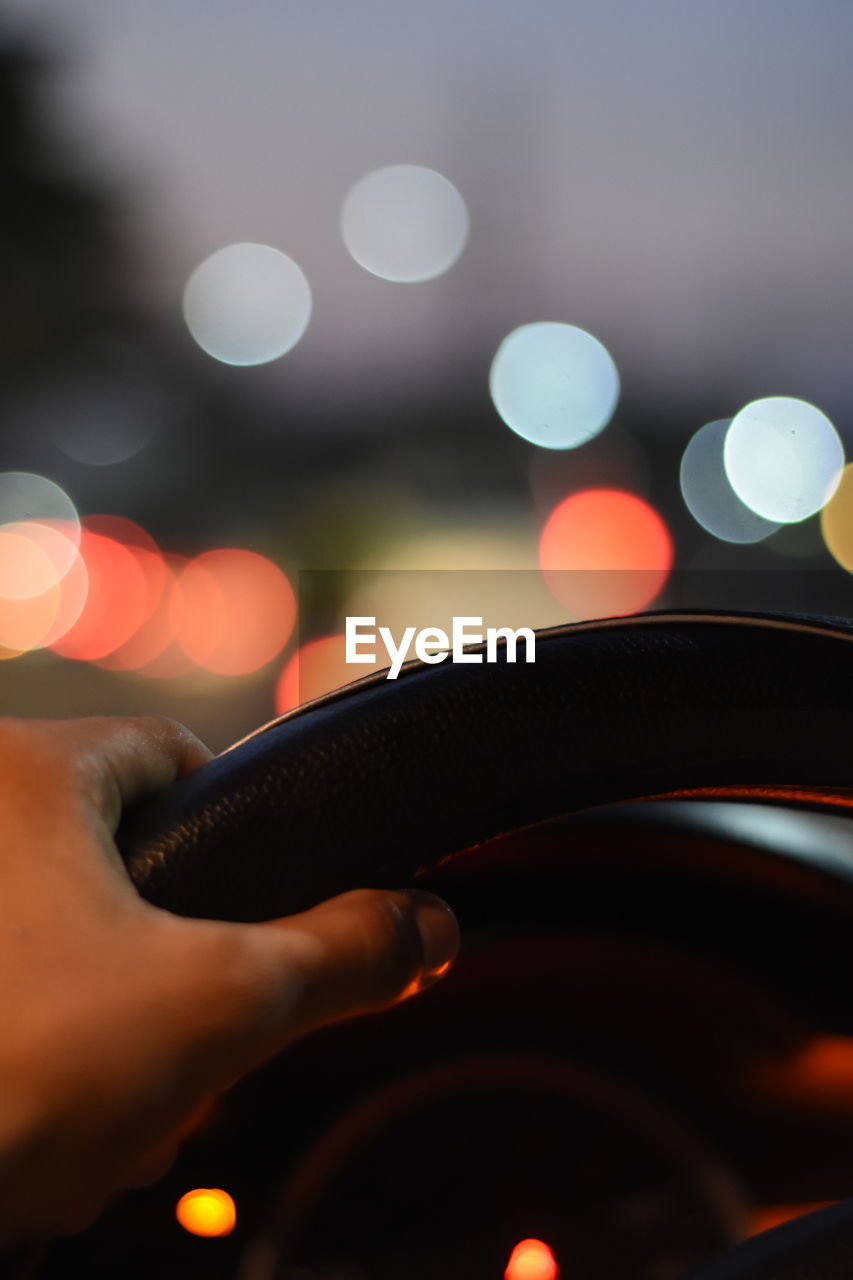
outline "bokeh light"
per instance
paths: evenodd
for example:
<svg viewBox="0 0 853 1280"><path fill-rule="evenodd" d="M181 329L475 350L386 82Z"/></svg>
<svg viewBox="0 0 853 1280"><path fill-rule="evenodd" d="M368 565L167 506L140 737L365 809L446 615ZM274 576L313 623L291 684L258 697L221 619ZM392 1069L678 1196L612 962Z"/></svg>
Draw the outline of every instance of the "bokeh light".
<svg viewBox="0 0 853 1280"><path fill-rule="evenodd" d="M56 591L58 595L57 609L52 624L39 642L39 647L50 647L66 635L79 619L87 602L89 589L89 572L83 556L79 551L70 566L50 591Z"/></svg>
<svg viewBox="0 0 853 1280"><path fill-rule="evenodd" d="M853 573L853 462L843 469L841 479L835 492L823 509L820 517L822 534L825 545L838 564L847 571Z"/></svg>
<svg viewBox="0 0 853 1280"><path fill-rule="evenodd" d="M673 562L673 545L668 529L658 512L646 501L625 491L600 489L583 491L565 498L550 515L541 534L539 550L540 564L549 588L575 619L629 615L647 607L664 588Z"/></svg>
<svg viewBox="0 0 853 1280"><path fill-rule="evenodd" d="M409 164L396 164L372 171L355 183L346 196L341 213L341 232L347 248L356 262L374 275L393 282L417 282L440 276L457 261L465 245L469 229L469 217L464 200L453 184L435 170Z"/></svg>
<svg viewBox="0 0 853 1280"><path fill-rule="evenodd" d="M160 401L149 387L130 402L122 400L110 389L105 390L97 401L92 397L84 406L73 404L53 421L50 432L57 446L67 457L90 466L113 466L136 456L150 441L156 430Z"/></svg>
<svg viewBox="0 0 853 1280"><path fill-rule="evenodd" d="M800 521L820 510L832 495L839 481L844 464L844 449L834 426L821 411L809 403L790 397L771 397L751 402L733 418L726 434L724 449L725 470L735 493L754 512L768 520L784 523Z"/></svg>
<svg viewBox="0 0 853 1280"><path fill-rule="evenodd" d="M233 1198L224 1190L217 1188L198 1188L188 1192L179 1199L175 1211L177 1220L186 1231L197 1236L210 1238L227 1236L233 1232L236 1222L236 1207Z"/></svg>
<svg viewBox="0 0 853 1280"><path fill-rule="evenodd" d="M171 611L173 603L171 592L174 588L174 577L156 543L149 533L133 521L114 515L86 516L84 523L85 529L121 545L134 559L144 581L144 599L137 625L125 641L97 660L99 665L112 670L138 670L157 658L174 638L175 626Z"/></svg>
<svg viewBox="0 0 853 1280"><path fill-rule="evenodd" d="M0 473L0 525L36 522L57 528L65 537L64 567L59 572L64 572L75 558L80 538L80 519L74 503L70 497L58 484L44 476L28 472L9 471Z"/></svg>
<svg viewBox="0 0 853 1280"><path fill-rule="evenodd" d="M33 521L22 521L0 526L3 537L0 543L0 597L8 599L25 599L44 594L60 580L78 554L77 548L59 529Z"/></svg>
<svg viewBox="0 0 853 1280"><path fill-rule="evenodd" d="M129 665L147 679L173 680L185 677L195 670L195 664L178 641L185 614L185 605L181 582L182 572L191 559L187 556L172 552L162 554L166 577L162 595L154 612L133 638L119 653L119 661ZM109 659L102 665L109 665Z"/></svg>
<svg viewBox="0 0 853 1280"><path fill-rule="evenodd" d="M174 640L177 628L175 618L177 584L173 573L163 557L139 548L131 548L145 580L148 605L144 617L137 628L124 644L100 660L100 665L108 669L129 671L142 670L159 658Z"/></svg>
<svg viewBox="0 0 853 1280"><path fill-rule="evenodd" d="M680 470L680 486L685 503L694 519L707 531L721 540L739 544L759 542L780 528L779 523L764 519L744 504L731 487L724 465L723 452L730 419L708 422L693 435L683 453Z"/></svg>
<svg viewBox="0 0 853 1280"><path fill-rule="evenodd" d="M0 527L0 644L7 652L5 656L12 656L39 646L55 621L59 605L59 589L50 556L22 534ZM47 588L36 593L23 595L15 590L20 575L34 569L39 579L47 580ZM8 583L13 587L11 594L5 594L2 588Z"/></svg>
<svg viewBox="0 0 853 1280"><path fill-rule="evenodd" d="M345 635L335 634L314 639L298 649L287 662L277 682L275 693L275 706L277 714L283 714L304 703L343 686L387 665L387 660L374 666L347 664L345 654Z"/></svg>
<svg viewBox="0 0 853 1280"><path fill-rule="evenodd" d="M233 676L250 674L268 663L281 652L292 632L296 616L296 600L292 586L283 571L269 559L252 551L240 549L218 549L205 552L191 560L179 575L182 617L177 634L178 643L194 663L215 674Z"/></svg>
<svg viewBox="0 0 853 1280"><path fill-rule="evenodd" d="M305 332L311 315L312 299L309 285L300 267L289 257L275 248L256 243L239 243L224 247L205 259L192 273L185 288L183 303L184 318L193 338L206 353L224 363L237 366L259 365L278 358L293 348Z"/></svg>
<svg viewBox="0 0 853 1280"><path fill-rule="evenodd" d="M0 526L0 645L6 658L48 645L63 635L77 619L85 603L88 589L88 574L77 547L70 537L57 526L31 521L23 521ZM78 537L78 530L74 527L71 532Z"/></svg>
<svg viewBox="0 0 853 1280"><path fill-rule="evenodd" d="M120 464L139 454L159 430L174 421L176 409L175 386L163 377L164 371L146 348L144 340L131 342L101 335L95 339L82 339L58 366L44 378L26 413L26 427L52 440L56 447L68 457L85 465L99 467Z"/></svg>
<svg viewBox="0 0 853 1280"><path fill-rule="evenodd" d="M64 657L85 661L96 661L104 658L125 644L144 622L152 607L148 581L135 550L110 537L87 528L84 521L80 549L88 574L89 589L85 603L76 622L49 647Z"/></svg>
<svg viewBox="0 0 853 1280"><path fill-rule="evenodd" d="M509 428L529 442L551 450L575 448L603 430L613 415L619 397L619 377L614 361L603 345L585 330L560 322L536 322L516 328L501 343L492 363L489 382L492 400L500 417Z"/></svg>
<svg viewBox="0 0 853 1280"><path fill-rule="evenodd" d="M521 1241L514 1247L504 1274L506 1280L558 1280L559 1270L554 1255L548 1245L537 1239L530 1238Z"/></svg>

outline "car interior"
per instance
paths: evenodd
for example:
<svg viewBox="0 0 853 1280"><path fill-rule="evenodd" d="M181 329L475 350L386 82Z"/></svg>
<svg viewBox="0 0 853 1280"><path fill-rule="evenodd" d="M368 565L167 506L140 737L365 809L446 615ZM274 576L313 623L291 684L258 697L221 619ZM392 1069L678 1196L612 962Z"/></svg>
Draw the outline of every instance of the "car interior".
<svg viewBox="0 0 853 1280"><path fill-rule="evenodd" d="M0 326L0 713L24 718L163 713L188 725L216 753L210 763L125 814L116 841L132 883L151 904L185 916L248 921L274 919L355 887L419 887L444 897L460 920L463 949L449 974L411 1000L313 1032L203 1109L165 1176L116 1200L86 1232L30 1243L7 1266L16 1280L849 1280L853 1273L853 473L851 436L853 8L826 2L554 0L315 0L284 5L181 0L6 0L0 22L0 244L6 302Z"/></svg>
<svg viewBox="0 0 853 1280"><path fill-rule="evenodd" d="M706 1258L718 1259L711 1276L833 1277L848 1263L851 1227L818 1210L845 1198L851 1125L849 976L851 900L848 719L850 631L841 624L695 612L580 624L542 635L536 668L408 664L399 683L371 676L274 722L145 806L119 836L131 873L150 900L188 914L250 919L297 910L348 885L416 882L450 901L465 931L463 955L449 978L411 1003L314 1034L216 1104L162 1183L115 1206L87 1236L53 1245L39 1274L200 1274L256 1278L539 1275L683 1277ZM214 1181L240 1204L236 1229L212 1238L183 1229L173 1210L182 1188ZM814 1239L786 1244L786 1222L816 1224ZM769 1262L732 1245L779 1240ZM331 815L318 819L317 787L336 797ZM538 1241L548 1255L516 1260L514 1249ZM690 706L689 684L712 671ZM364 749L385 739L394 753ZM400 848L401 828L417 833Z"/></svg>

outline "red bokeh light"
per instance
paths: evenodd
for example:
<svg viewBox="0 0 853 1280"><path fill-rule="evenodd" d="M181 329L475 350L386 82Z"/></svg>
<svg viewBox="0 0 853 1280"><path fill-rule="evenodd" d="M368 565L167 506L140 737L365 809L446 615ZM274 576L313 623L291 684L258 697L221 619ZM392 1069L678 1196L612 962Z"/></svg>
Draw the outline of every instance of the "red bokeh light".
<svg viewBox="0 0 853 1280"><path fill-rule="evenodd" d="M147 678L158 679L176 679L187 675L196 668L194 663L177 641L181 628L184 614L184 601L180 583L182 573L190 558L176 553L169 552L162 555L166 573L166 581L160 603L152 616L140 632L138 657L144 649L149 655L145 662L140 662L136 669Z"/></svg>
<svg viewBox="0 0 853 1280"><path fill-rule="evenodd" d="M629 615L647 607L663 589L673 562L673 545L668 529L659 514L649 503L632 494L617 490L592 489L573 494L558 504L546 522L540 539L539 561L550 590L577 619Z"/></svg>
<svg viewBox="0 0 853 1280"><path fill-rule="evenodd" d="M127 546L127 550L133 555L144 579L146 604L138 626L125 643L99 661L99 665L112 670L140 670L160 656L173 640L175 631L171 608L172 594L175 589L175 576L162 554L135 546Z"/></svg>
<svg viewBox="0 0 853 1280"><path fill-rule="evenodd" d="M88 574L89 588L86 602L76 622L49 647L64 657L92 661L102 659L124 645L143 623L151 608L148 580L135 549L123 545L112 538L95 532L84 526L81 536L80 549Z"/></svg>
<svg viewBox="0 0 853 1280"><path fill-rule="evenodd" d="M280 675L275 692L275 706L278 714L283 714L304 703L352 682L374 671L381 670L387 663L378 662L372 666L362 664L350 665L345 662L345 636L341 633L315 639L303 646L293 654Z"/></svg>
<svg viewBox="0 0 853 1280"><path fill-rule="evenodd" d="M180 574L181 619L177 634L178 643L194 663L216 674L235 676L254 672L276 657L284 647L292 631L296 616L296 599L288 578L272 561L252 551L237 549L219 549L205 552L189 562Z"/></svg>
<svg viewBox="0 0 853 1280"><path fill-rule="evenodd" d="M97 659L99 665L112 670L138 670L158 656L173 638L174 626L170 627L169 600L170 572L155 540L143 527L125 517L108 514L100 514L84 518L85 529L121 545L134 557L145 583L144 599L137 625L126 640L101 658Z"/></svg>
<svg viewBox="0 0 853 1280"><path fill-rule="evenodd" d="M58 592L58 601L57 610L52 623L40 642L42 647L49 647L66 635L80 617L86 604L89 590L89 578L88 569L82 555L77 553L55 588Z"/></svg>

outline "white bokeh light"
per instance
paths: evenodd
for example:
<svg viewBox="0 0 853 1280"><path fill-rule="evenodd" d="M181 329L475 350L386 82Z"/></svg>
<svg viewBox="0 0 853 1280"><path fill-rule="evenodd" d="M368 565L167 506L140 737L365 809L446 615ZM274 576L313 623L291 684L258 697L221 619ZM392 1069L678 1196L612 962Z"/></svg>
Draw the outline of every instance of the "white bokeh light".
<svg viewBox="0 0 853 1280"><path fill-rule="evenodd" d="M75 506L68 494L55 482L36 473L8 471L0 473L0 524L33 520L44 520L60 522L76 531L76 541L79 541L80 520Z"/></svg>
<svg viewBox="0 0 853 1280"><path fill-rule="evenodd" d="M91 339L76 349L70 361L59 367L42 382L37 396L29 402L29 426L50 438L59 450L75 461L94 467L118 465L138 455L158 433L176 417L175 389L164 380L164 368L143 343L117 337Z"/></svg>
<svg viewBox="0 0 853 1280"><path fill-rule="evenodd" d="M431 169L409 164L397 164L372 171L355 183L346 196L341 213L341 231L346 247L357 263L376 276L395 282L416 282L435 278L449 269L459 258L468 237L469 219L466 204L456 187L441 174Z"/></svg>
<svg viewBox="0 0 853 1280"><path fill-rule="evenodd" d="M618 372L610 354L598 340L584 330L568 324L555 322L538 322L518 327L503 340L494 358L490 373L490 391L496 410L506 425L518 435L534 444L551 449L567 449L577 447L598 434L609 422L617 404L620 386Z"/></svg>
<svg viewBox="0 0 853 1280"><path fill-rule="evenodd" d="M78 559L81 531L79 515L69 495L58 484L33 472L0 472L0 600L22 602L44 596L63 579ZM16 617L15 626L26 620ZM0 640L3 645L9 645L8 640ZM29 642L19 647L31 647ZM52 615L45 625L53 621Z"/></svg>
<svg viewBox="0 0 853 1280"><path fill-rule="evenodd" d="M683 453L680 471L680 486L685 503L694 519L706 530L719 539L732 543L742 544L759 542L781 526L758 515L742 502L732 488L725 471L723 456L724 443L730 419L708 422L693 435Z"/></svg>
<svg viewBox="0 0 853 1280"><path fill-rule="evenodd" d="M726 474L736 494L752 511L768 520L784 523L798 522L820 510L833 494L840 480L845 460L841 440L829 419L813 405L791 397L772 397L750 402L732 420L725 437L724 458Z"/></svg>
<svg viewBox="0 0 853 1280"><path fill-rule="evenodd" d="M81 535L80 517L70 496L55 482L36 473L11 471L0 473L0 529L9 529L19 534L22 528L43 524L63 535L58 539L48 536L58 576L63 576L76 558Z"/></svg>
<svg viewBox="0 0 853 1280"><path fill-rule="evenodd" d="M109 466L126 461L140 453L150 441L163 417L162 400L155 387L132 386L121 388L106 383L102 386L82 388L77 398L68 398L61 410L58 405L49 425L49 432L58 447L67 457L90 466Z"/></svg>
<svg viewBox="0 0 853 1280"><path fill-rule="evenodd" d="M185 288L183 302L184 318L194 339L207 354L224 363L237 366L259 365L278 358L293 348L305 332L311 315L312 297L306 277L293 260L275 248L256 243L239 243L224 247L205 259L192 273Z"/></svg>

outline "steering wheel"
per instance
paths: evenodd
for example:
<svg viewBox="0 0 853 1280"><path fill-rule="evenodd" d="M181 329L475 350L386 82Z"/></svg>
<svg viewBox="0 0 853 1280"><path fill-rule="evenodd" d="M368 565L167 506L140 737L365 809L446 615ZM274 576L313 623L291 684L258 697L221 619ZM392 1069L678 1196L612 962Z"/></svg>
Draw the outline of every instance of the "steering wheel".
<svg viewBox="0 0 853 1280"><path fill-rule="evenodd" d="M352 887L404 885L420 870L497 835L588 807L647 798L718 798L787 803L835 811L853 808L853 625L832 619L686 611L582 623L537 633L535 664L406 664L396 682L375 674L301 707L260 729L126 818L118 841L133 880L147 899L178 914L256 921L298 911ZM853 1202L845 1202L741 1244L690 1274L692 1280L839 1280L853 1271Z"/></svg>

